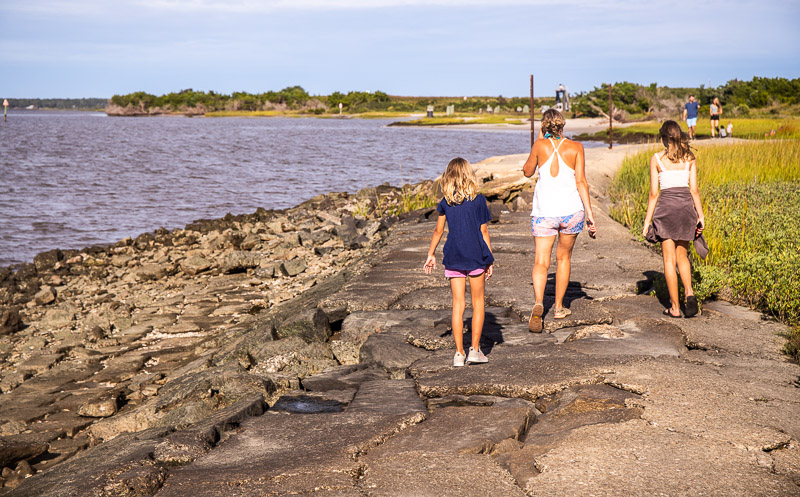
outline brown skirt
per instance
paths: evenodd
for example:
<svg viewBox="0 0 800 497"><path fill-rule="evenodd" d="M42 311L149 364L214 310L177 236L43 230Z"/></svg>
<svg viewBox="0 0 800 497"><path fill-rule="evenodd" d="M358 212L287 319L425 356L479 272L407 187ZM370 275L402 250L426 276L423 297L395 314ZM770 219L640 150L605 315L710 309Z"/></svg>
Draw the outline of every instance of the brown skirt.
<svg viewBox="0 0 800 497"><path fill-rule="evenodd" d="M686 187L677 187L662 190L655 209L651 226L647 230L646 239L653 243L669 239L676 241L694 241L695 249L701 258L705 258L708 252L708 248L702 235L696 238L696 230L698 217L694 205L690 189Z"/></svg>

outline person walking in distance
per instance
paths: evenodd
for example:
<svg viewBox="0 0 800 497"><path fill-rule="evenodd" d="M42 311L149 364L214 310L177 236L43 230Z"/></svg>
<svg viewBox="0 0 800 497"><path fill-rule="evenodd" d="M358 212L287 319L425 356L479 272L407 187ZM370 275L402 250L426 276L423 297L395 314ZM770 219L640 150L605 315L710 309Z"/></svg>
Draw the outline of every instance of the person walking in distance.
<svg viewBox="0 0 800 497"><path fill-rule="evenodd" d="M720 126L719 124L721 115L723 110L718 98L716 96L709 108L710 116L711 134L712 138L719 136L720 132Z"/></svg>
<svg viewBox="0 0 800 497"><path fill-rule="evenodd" d="M694 140L696 137L696 127L699 108L701 106L695 100L694 94L689 96L689 101L685 104L683 112L683 118L686 122L688 129L688 135L690 140Z"/></svg>
<svg viewBox="0 0 800 497"><path fill-rule="evenodd" d="M436 267L435 251L447 225L448 237L443 250L443 261L445 276L449 279L452 296L452 329L456 347L452 366L459 367L467 363L487 363L487 359L480 349L480 341L484 320L484 282L493 275L493 257L487 223L492 219L485 196L478 194L478 181L470 163L462 158L455 158L449 162L441 180L441 188L445 196L437 205L438 216L423 271L429 275ZM463 343L463 316L465 309L465 293L467 279L469 283L473 313L469 354L465 354Z"/></svg>
<svg viewBox="0 0 800 497"><path fill-rule="evenodd" d="M539 176L534 192L531 224L535 245L535 258L532 274L534 290L534 305L529 321L529 331L541 333L543 326L542 318L544 313L543 300L552 248L558 237L556 255L557 263L556 274L554 319L561 319L571 314L570 310L564 307L563 302L570 276L572 251L577 237L587 223L590 236L594 238L596 230L585 173L584 147L581 143L564 138L563 131L565 120L562 114L554 109L548 109L542 116L541 130L544 134L533 146L523 168L524 176L531 177L539 168Z"/></svg>
<svg viewBox="0 0 800 497"><path fill-rule="evenodd" d="M706 258L708 248L702 236L705 223L697 177L697 162L689 146L687 133L682 132L677 122L669 120L662 125L659 133L665 148L652 156L650 160L650 183L648 204L642 234L651 243L661 242L664 267L664 274L668 290L671 306L663 311L664 315L673 318L681 318L680 311L677 266L686 296L685 317L692 317L698 313L698 304L692 288L691 267L688 255L688 244L693 241L699 257Z"/></svg>

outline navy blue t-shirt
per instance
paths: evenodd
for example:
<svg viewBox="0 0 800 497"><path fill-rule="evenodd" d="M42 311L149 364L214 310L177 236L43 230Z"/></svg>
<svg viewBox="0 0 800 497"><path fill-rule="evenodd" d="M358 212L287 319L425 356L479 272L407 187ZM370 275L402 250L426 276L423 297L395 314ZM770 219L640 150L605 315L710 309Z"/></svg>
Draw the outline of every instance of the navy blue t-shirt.
<svg viewBox="0 0 800 497"><path fill-rule="evenodd" d="M437 209L440 215L445 215L448 228L448 235L443 250L444 255L443 264L447 269L470 271L483 268L493 263L494 258L481 233L480 227L491 220L491 215L485 197L479 194L472 200L465 199L461 204L449 205L444 197L439 203Z"/></svg>
<svg viewBox="0 0 800 497"><path fill-rule="evenodd" d="M696 102L688 102L684 105L687 111L687 119L697 118L699 106L699 102L695 101Z"/></svg>

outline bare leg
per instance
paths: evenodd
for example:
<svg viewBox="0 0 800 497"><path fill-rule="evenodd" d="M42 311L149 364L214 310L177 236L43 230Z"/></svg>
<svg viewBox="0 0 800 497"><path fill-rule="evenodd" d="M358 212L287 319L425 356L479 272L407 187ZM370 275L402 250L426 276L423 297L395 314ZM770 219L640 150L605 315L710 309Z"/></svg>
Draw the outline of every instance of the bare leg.
<svg viewBox="0 0 800 497"><path fill-rule="evenodd" d="M451 325L456 346L458 353L464 354L463 339L463 316L465 308L465 300L466 278L451 278L450 283L453 300L452 311L452 320Z"/></svg>
<svg viewBox="0 0 800 497"><path fill-rule="evenodd" d="M688 241L676 241L676 260L681 280L683 284L685 292L685 296L688 297L693 295L693 291L691 279L691 265L688 256Z"/></svg>
<svg viewBox="0 0 800 497"><path fill-rule="evenodd" d="M535 255L534 266L532 272L532 278L534 289L535 303L542 304L544 295L547 278L547 274L550 263L552 248L556 238L556 235L545 237L535 237Z"/></svg>
<svg viewBox="0 0 800 497"><path fill-rule="evenodd" d="M714 121L710 121L711 127L711 137L714 138L715 136L715 123Z"/></svg>
<svg viewBox="0 0 800 497"><path fill-rule="evenodd" d="M558 238L556 253L557 265L556 276L555 308L559 309L563 307L563 299L568 285L571 269L571 255L577 235L565 234L561 233Z"/></svg>
<svg viewBox="0 0 800 497"><path fill-rule="evenodd" d="M469 276L469 282L471 295L471 299L473 311L472 320L472 348L476 350L480 350L480 341L484 320L484 303L485 273L477 276Z"/></svg>
<svg viewBox="0 0 800 497"><path fill-rule="evenodd" d="M678 316L680 312L679 303L678 280L676 269L676 251L675 242L670 239L662 240L662 252L664 264L664 273L670 299L671 305L670 311L673 315Z"/></svg>

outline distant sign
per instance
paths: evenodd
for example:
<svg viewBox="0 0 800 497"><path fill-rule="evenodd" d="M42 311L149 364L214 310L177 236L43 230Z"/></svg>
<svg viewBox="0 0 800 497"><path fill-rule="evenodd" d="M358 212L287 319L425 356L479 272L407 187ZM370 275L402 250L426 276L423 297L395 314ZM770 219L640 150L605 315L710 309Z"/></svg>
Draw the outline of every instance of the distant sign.
<svg viewBox="0 0 800 497"><path fill-rule="evenodd" d="M343 107L343 103L340 102L338 105L339 109L342 109Z"/></svg>
<svg viewBox="0 0 800 497"><path fill-rule="evenodd" d="M9 106L8 100L6 99L4 99L3 104L4 108L5 107Z"/></svg>

